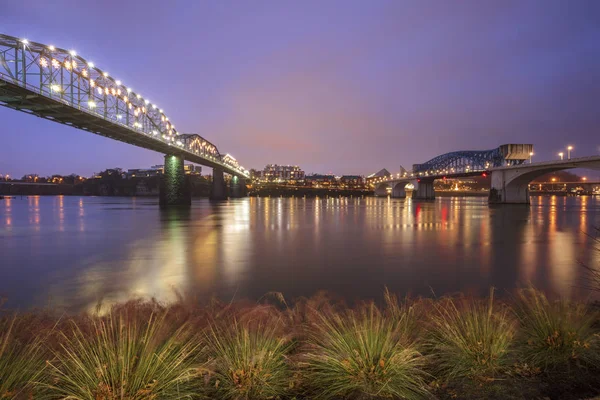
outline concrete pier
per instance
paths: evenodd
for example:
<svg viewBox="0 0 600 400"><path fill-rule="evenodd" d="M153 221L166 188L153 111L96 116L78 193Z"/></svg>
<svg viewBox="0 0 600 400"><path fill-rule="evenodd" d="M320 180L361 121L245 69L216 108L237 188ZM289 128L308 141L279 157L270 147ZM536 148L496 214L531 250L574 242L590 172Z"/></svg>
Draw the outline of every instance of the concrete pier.
<svg viewBox="0 0 600 400"><path fill-rule="evenodd" d="M245 180L237 176L233 176L230 182L229 193L229 197L233 198L237 198L246 197L247 195L246 185L245 184Z"/></svg>
<svg viewBox="0 0 600 400"><path fill-rule="evenodd" d="M212 185L210 199L213 200L227 200L227 190L224 178L224 171L222 167L213 167Z"/></svg>
<svg viewBox="0 0 600 400"><path fill-rule="evenodd" d="M435 200L434 184L433 186L434 180L425 180L421 179L420 181L415 181L414 185L415 187L412 193L412 198L416 200Z"/></svg>
<svg viewBox="0 0 600 400"><path fill-rule="evenodd" d="M161 177L159 195L159 204L161 208L165 208L175 206L191 206L191 192L185 175L184 166L184 157L177 155L165 155L164 169L164 173Z"/></svg>

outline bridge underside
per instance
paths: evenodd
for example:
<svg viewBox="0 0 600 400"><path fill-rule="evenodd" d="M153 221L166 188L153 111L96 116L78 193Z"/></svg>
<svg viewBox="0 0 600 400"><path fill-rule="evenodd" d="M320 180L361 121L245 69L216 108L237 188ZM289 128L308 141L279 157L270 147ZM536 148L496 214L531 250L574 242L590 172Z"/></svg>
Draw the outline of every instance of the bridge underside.
<svg viewBox="0 0 600 400"><path fill-rule="evenodd" d="M236 171L225 167L210 160L179 149L164 142L155 140L152 136L138 132L116 121L111 121L75 105L70 104L67 100L59 101L31 91L18 85L5 81L0 81L0 105L9 108L20 111L82 130L140 147L166 154L182 156L185 160L213 168L218 167L233 175L239 175Z"/></svg>

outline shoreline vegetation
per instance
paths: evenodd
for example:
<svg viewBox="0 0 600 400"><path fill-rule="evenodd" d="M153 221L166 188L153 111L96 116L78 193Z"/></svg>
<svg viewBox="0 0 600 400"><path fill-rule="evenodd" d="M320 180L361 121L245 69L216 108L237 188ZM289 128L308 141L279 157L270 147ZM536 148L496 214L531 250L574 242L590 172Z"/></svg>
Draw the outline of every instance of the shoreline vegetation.
<svg viewBox="0 0 600 400"><path fill-rule="evenodd" d="M3 310L0 316L0 399L88 399L92 400L141 399L290 399L571 399L590 398L600 393L600 310L596 304L549 298L534 288L523 288L500 300L491 289L488 297L400 298L386 290L383 303L363 302L350 307L325 292L288 303L281 293L269 293L256 303L242 302L222 303L214 300L202 305L193 300L182 298L176 303L164 305L154 301L133 301L113 306L105 313L62 315L44 310L18 313Z"/></svg>

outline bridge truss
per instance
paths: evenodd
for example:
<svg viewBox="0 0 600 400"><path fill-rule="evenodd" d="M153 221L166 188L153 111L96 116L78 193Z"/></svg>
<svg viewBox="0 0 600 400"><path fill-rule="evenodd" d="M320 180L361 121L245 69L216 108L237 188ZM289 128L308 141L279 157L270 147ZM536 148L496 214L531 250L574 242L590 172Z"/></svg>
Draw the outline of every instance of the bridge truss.
<svg viewBox="0 0 600 400"><path fill-rule="evenodd" d="M481 171L485 171L491 168L501 166L505 164L505 158L502 153L500 148L484 151L460 151L448 153L438 156L424 163L413 165L413 173L419 175L427 174L428 175L434 175L460 173L467 173Z"/></svg>
<svg viewBox="0 0 600 400"><path fill-rule="evenodd" d="M248 172L231 157L222 156L215 145L198 135L182 135L161 108L92 63L80 56L76 52L0 34L0 105L115 139L166 153L172 152L184 155L188 160L211 166L220 166L233 173L249 176Z"/></svg>

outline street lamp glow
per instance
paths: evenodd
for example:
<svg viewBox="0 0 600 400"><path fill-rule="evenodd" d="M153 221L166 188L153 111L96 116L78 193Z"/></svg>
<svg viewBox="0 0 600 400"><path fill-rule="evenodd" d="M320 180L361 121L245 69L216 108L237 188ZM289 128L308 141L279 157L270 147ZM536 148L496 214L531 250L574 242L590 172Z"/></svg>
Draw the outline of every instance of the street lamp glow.
<svg viewBox="0 0 600 400"><path fill-rule="evenodd" d="M573 150L573 146L568 145L570 146L567 147L568 153L568 159L572 158L571 157L571 151Z"/></svg>
<svg viewBox="0 0 600 400"><path fill-rule="evenodd" d="M21 41L24 45L28 45L29 43L30 42L26 39L22 39Z"/></svg>
<svg viewBox="0 0 600 400"><path fill-rule="evenodd" d="M530 161L530 165L532 162L532 156L535 154L532 152L529 153Z"/></svg>
<svg viewBox="0 0 600 400"><path fill-rule="evenodd" d="M55 49L56 48L52 45L48 46L48 48L50 51L54 51Z"/></svg>
<svg viewBox="0 0 600 400"><path fill-rule="evenodd" d="M77 54L75 50L72 50L69 52L72 57L75 57Z"/></svg>
<svg viewBox="0 0 600 400"><path fill-rule="evenodd" d="M93 62L88 62L88 67L90 68L94 68L94 66L95 66Z"/></svg>
<svg viewBox="0 0 600 400"><path fill-rule="evenodd" d="M559 152L558 154L561 160L565 159L563 158L564 154L563 152Z"/></svg>

